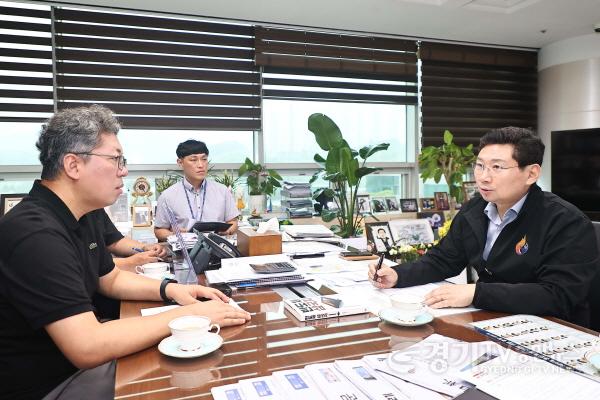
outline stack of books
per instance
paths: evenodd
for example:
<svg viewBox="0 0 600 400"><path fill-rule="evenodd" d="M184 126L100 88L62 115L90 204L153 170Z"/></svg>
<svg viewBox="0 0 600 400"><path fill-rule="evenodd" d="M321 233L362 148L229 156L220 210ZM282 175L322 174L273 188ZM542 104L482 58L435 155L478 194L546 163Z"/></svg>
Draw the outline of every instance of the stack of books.
<svg viewBox="0 0 600 400"><path fill-rule="evenodd" d="M293 183L285 181L283 184L281 194L282 198L281 202L282 210L288 212L290 218L312 217L313 213L313 205L311 188L309 183Z"/></svg>

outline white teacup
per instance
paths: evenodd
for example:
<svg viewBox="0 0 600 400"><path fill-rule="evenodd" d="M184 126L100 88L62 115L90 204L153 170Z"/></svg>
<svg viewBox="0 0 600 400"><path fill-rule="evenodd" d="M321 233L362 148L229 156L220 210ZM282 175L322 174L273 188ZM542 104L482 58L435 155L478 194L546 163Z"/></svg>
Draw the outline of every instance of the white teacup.
<svg viewBox="0 0 600 400"><path fill-rule="evenodd" d="M422 314L426 311L426 307L424 303L422 298L413 295L407 294L397 294L390 297L393 308L400 314L401 319L408 321L415 321L416 317Z"/></svg>
<svg viewBox="0 0 600 400"><path fill-rule="evenodd" d="M216 334L220 333L220 326L217 324L210 324L211 320L207 317L201 316L183 316L170 321L168 325L175 341L179 344L179 348L184 351L192 351L198 349L202 344L206 336L212 328L217 328Z"/></svg>
<svg viewBox="0 0 600 400"><path fill-rule="evenodd" d="M165 262L154 262L152 263L148 263L140 266L136 266L135 271L139 273L139 274L143 274L152 277L151 275L158 275L162 276L165 273L169 271L169 263Z"/></svg>

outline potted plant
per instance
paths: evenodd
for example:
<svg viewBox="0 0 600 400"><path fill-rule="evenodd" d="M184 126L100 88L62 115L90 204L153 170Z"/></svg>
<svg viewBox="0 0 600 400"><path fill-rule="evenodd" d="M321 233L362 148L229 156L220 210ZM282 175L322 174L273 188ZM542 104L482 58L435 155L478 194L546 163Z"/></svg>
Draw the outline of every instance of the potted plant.
<svg viewBox="0 0 600 400"><path fill-rule="evenodd" d="M182 174L176 171L171 171L169 170L164 173L162 177L155 178L156 198L158 198L162 192L174 184L178 182L183 179Z"/></svg>
<svg viewBox="0 0 600 400"><path fill-rule="evenodd" d="M316 153L314 159L322 168L313 175L310 182L314 182L319 176L330 183L330 188L322 188L315 191L313 198L317 198L322 194L335 200L337 210L323 210L321 214L323 221L329 222L337 218L340 225L335 225L330 228L342 237L348 237L356 235L359 231L363 216L356 213L357 193L361 180L365 176L382 169L367 167L366 162L369 157L377 152L388 149L389 143L384 143L364 147L357 151L351 148L344 139L340 130L333 120L323 114L315 113L308 118L308 128L314 135L317 142L321 149L327 152L326 158Z"/></svg>
<svg viewBox="0 0 600 400"><path fill-rule="evenodd" d="M424 182L432 177L437 184L443 175L449 188L450 200L450 215L453 216L456 202L462 202L463 198L462 185L464 176L469 168L475 160L472 143L465 147L458 146L453 141L453 136L451 132L447 130L444 133L444 143L440 146L430 146L423 148L418 157L421 178Z"/></svg>
<svg viewBox="0 0 600 400"><path fill-rule="evenodd" d="M238 176L247 176L246 182L248 187L248 191L250 196L250 208L253 215L261 214L265 211L266 205L266 196L271 196L277 188L281 186L282 177L273 169L268 169L258 163L254 163L247 157L244 162L240 167L238 171Z"/></svg>
<svg viewBox="0 0 600 400"><path fill-rule="evenodd" d="M235 189L240 178L238 175L238 177L234 177L232 172L228 170L224 170L222 176L217 175L213 175L212 178L213 178L215 182L222 184L228 188L231 192L233 194L235 193Z"/></svg>

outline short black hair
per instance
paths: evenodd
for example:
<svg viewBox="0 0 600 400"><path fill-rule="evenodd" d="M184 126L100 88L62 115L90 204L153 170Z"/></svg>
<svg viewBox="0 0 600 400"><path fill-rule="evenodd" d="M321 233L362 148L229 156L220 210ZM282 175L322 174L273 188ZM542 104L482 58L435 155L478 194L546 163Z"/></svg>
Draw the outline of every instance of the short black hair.
<svg viewBox="0 0 600 400"><path fill-rule="evenodd" d="M177 157L180 159L192 154L204 154L208 155L209 153L208 149L205 143L197 140L190 139L183 142L179 144L176 150Z"/></svg>
<svg viewBox="0 0 600 400"><path fill-rule="evenodd" d="M479 144L479 152L486 146L496 144L512 144L514 148L512 156L517 162L519 167L522 168L528 165L535 164L542 165L545 146L540 138L531 129L510 126L491 130L481 137Z"/></svg>

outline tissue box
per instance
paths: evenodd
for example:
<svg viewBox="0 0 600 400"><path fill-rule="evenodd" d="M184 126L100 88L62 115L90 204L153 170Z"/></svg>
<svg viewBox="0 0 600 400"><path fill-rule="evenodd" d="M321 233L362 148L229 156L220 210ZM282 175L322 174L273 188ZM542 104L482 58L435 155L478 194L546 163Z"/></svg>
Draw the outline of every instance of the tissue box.
<svg viewBox="0 0 600 400"><path fill-rule="evenodd" d="M238 249L243 256L252 256L276 254L282 254L282 238L280 232L268 231L264 233L257 233L253 228L240 228L237 233L237 245Z"/></svg>

